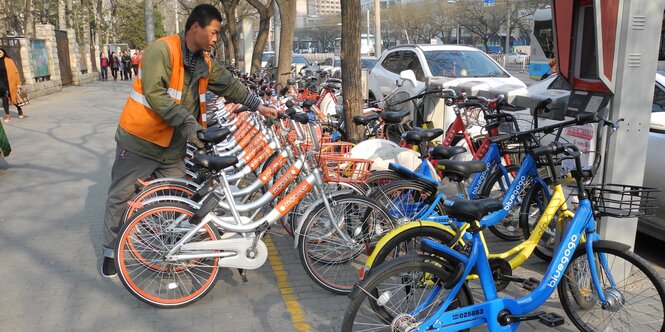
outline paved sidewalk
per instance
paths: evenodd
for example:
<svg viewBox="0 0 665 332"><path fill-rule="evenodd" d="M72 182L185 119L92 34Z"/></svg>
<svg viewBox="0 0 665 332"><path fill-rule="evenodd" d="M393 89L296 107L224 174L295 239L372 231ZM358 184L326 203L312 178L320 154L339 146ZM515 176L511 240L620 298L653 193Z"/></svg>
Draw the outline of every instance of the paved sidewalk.
<svg viewBox="0 0 665 332"><path fill-rule="evenodd" d="M315 331L337 331L349 299L322 290L309 279L302 267L292 241L277 225L271 232L270 238L277 252L260 270L247 272L249 282L244 284L235 270L224 269L215 288L201 301L180 309L156 309L137 300L121 284L117 277L111 280L100 277L98 269L101 258L102 217L115 145L113 137L119 114L130 89L129 82L98 82L87 86L67 88L62 92L33 100L26 109L26 118L4 124L14 151L8 160L12 168L0 172L0 283L0 326L2 331L293 331L298 327ZM517 270L516 275L535 275L546 266L533 257L524 267ZM551 300L543 310L562 313L556 300ZM522 324L521 331L545 329L539 323ZM524 292L511 285L508 294L516 295ZM568 323L559 330L573 330Z"/></svg>

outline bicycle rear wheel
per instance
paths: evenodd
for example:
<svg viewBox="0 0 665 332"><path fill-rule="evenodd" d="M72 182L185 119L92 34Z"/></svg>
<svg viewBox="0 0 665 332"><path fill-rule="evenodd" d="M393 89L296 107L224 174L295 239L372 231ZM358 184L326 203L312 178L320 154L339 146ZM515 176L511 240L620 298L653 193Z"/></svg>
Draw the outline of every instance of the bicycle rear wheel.
<svg viewBox="0 0 665 332"><path fill-rule="evenodd" d="M384 265L357 285L357 289L353 294L342 323L342 331L404 331L414 329L427 318L438 310L439 306L451 293L441 285L450 278L450 270L443 261L426 255L411 255L398 258ZM453 300L448 310L454 309L472 304L472 299L465 285ZM416 311L420 306L422 310Z"/></svg>
<svg viewBox="0 0 665 332"><path fill-rule="evenodd" d="M608 304L603 305L598 296L598 291L593 284L590 272L589 258L584 250L578 250L573 257L562 278L558 285L558 292L564 310L575 326L582 331L661 331L665 330L665 287L661 278L645 260L626 249L611 245L600 244L596 242L593 249L593 258L596 264L602 290L608 300Z"/></svg>
<svg viewBox="0 0 665 332"><path fill-rule="evenodd" d="M335 197L330 203L334 218L330 216L322 201L315 207L304 222L299 235L298 246L301 262L307 273L318 285L327 290L337 294L349 294L358 279L359 268L363 266L369 254L382 235L394 228L394 221L387 211L375 201L367 197L350 194ZM339 232L339 228L352 241L348 241Z"/></svg>
<svg viewBox="0 0 665 332"><path fill-rule="evenodd" d="M165 261L164 256L193 226L188 221L196 211L191 207L183 203L165 202L148 206L136 212L134 217L124 225L119 235L115 253L118 275L124 286L137 298L156 307L173 308L189 304L199 299L212 289L217 279L219 258L197 258L180 261ZM220 238L216 228L206 224L189 242L212 241ZM184 221L175 221L184 216Z"/></svg>
<svg viewBox="0 0 665 332"><path fill-rule="evenodd" d="M140 203L148 199L163 196L173 196L189 198L195 194L195 189L183 183L171 182L160 182L155 184L146 186L132 199L132 202ZM133 205L129 205L125 211L123 218L124 221L129 220L137 210Z"/></svg>

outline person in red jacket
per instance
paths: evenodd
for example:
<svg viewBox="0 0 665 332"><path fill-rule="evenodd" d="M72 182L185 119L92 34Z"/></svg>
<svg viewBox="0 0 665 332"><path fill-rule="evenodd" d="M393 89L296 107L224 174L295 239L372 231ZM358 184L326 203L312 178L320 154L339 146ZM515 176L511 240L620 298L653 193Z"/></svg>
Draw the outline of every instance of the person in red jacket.
<svg viewBox="0 0 665 332"><path fill-rule="evenodd" d="M139 59L137 53L138 52L135 52L132 57L131 60L131 67L133 71L135 76L138 76L138 69Z"/></svg>

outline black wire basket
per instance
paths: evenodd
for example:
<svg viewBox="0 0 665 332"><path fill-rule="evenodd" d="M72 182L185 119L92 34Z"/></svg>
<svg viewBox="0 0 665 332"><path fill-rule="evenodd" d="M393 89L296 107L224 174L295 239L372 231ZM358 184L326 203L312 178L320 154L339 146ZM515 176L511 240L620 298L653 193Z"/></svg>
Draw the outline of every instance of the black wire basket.
<svg viewBox="0 0 665 332"><path fill-rule="evenodd" d="M587 189L595 211L599 217L605 216L619 218L629 218L653 215L654 210L659 207L657 205L658 199L651 194L660 192L660 189L639 186L616 184L606 184L602 185L589 185Z"/></svg>

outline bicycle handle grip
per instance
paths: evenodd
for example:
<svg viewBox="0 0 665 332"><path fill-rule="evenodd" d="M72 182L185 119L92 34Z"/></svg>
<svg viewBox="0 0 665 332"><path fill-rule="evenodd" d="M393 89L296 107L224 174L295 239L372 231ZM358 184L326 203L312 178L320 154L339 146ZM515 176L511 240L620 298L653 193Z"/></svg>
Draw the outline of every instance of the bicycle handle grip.
<svg viewBox="0 0 665 332"><path fill-rule="evenodd" d="M457 104L457 107L460 108L479 107L483 107L483 106L480 102L476 101L469 101L465 102L462 102Z"/></svg>

